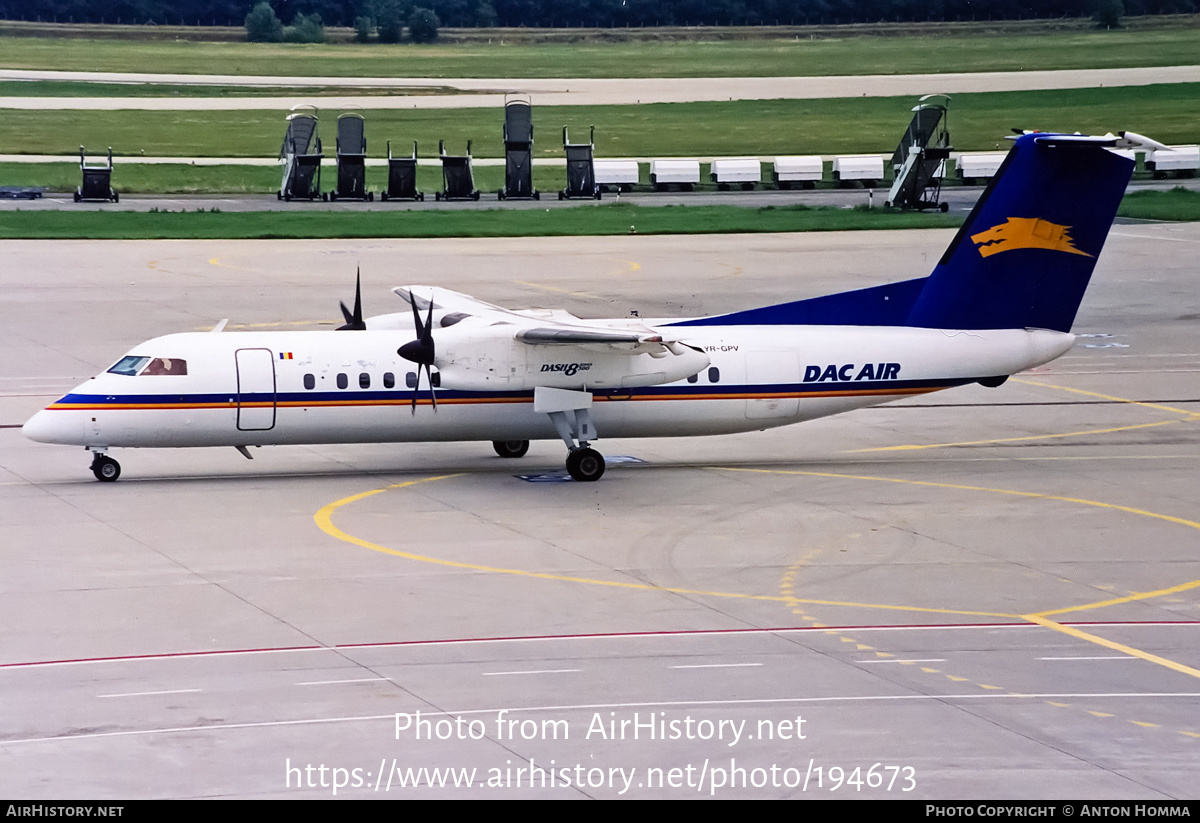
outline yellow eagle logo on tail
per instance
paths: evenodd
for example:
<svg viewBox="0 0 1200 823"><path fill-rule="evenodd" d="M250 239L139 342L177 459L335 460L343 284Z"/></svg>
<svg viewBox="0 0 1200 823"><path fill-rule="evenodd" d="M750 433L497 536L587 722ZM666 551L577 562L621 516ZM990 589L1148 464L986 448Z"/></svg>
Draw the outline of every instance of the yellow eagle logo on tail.
<svg viewBox="0 0 1200 823"><path fill-rule="evenodd" d="M1073 240L1069 237L1070 226L1062 226L1037 218L1019 218L1009 217L1006 222L971 236L972 241L976 243L979 253L985 258L998 253L1019 249L1042 249L1060 251L1090 257L1094 256L1075 248Z"/></svg>

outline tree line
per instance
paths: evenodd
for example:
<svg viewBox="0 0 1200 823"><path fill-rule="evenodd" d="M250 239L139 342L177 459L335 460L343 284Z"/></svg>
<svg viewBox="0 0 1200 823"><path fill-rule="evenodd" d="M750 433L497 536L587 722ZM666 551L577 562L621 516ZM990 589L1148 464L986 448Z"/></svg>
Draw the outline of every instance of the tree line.
<svg viewBox="0 0 1200 823"><path fill-rule="evenodd" d="M976 20L1005 20L1094 16L1101 7L1123 15L1200 13L1200 0L938 0L270 0L270 6L282 23L293 25L298 15L315 16L326 26L353 26L362 19L373 21L397 16L406 22L418 7L432 11L444 27L606 27L688 25L787 25ZM242 26L258 0L0 0L0 19L52 22L166 24Z"/></svg>

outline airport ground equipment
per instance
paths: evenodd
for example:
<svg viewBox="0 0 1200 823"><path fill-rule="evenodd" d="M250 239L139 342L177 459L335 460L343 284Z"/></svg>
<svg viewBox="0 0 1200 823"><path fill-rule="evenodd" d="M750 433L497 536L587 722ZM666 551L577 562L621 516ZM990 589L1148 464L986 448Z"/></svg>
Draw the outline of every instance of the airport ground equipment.
<svg viewBox="0 0 1200 823"><path fill-rule="evenodd" d="M532 167L533 126L530 99L526 96L505 96L505 121L503 131L505 151L505 186L497 192L499 199L540 199L540 193L533 188Z"/></svg>
<svg viewBox="0 0 1200 823"><path fill-rule="evenodd" d="M595 181L601 192L615 190L628 192L640 182L640 174L639 165L636 160L612 160L594 159L593 164Z"/></svg>
<svg viewBox="0 0 1200 823"><path fill-rule="evenodd" d="M43 195L44 187L4 186L0 186L0 199L29 200L40 199Z"/></svg>
<svg viewBox="0 0 1200 823"><path fill-rule="evenodd" d="M841 184L858 181L865 187L872 187L884 179L883 158L877 155L851 155L835 157L832 162L832 177Z"/></svg>
<svg viewBox="0 0 1200 823"><path fill-rule="evenodd" d="M710 178L722 191L729 190L733 185L737 185L743 190L752 190L756 184L761 182L761 165L757 159L716 158L710 163Z"/></svg>
<svg viewBox="0 0 1200 823"><path fill-rule="evenodd" d="M568 129L565 125L563 131L563 145L566 156L567 178L567 187L559 192L559 199L601 199L601 191L596 179L594 153L594 126L589 130L589 143L573 144L569 142Z"/></svg>
<svg viewBox="0 0 1200 823"><path fill-rule="evenodd" d="M356 112L346 112L338 116L336 153L337 173L337 187L329 194L330 200L347 199L355 199L373 201L373 194L366 189L365 168L367 145L365 134L365 121L362 115Z"/></svg>
<svg viewBox="0 0 1200 823"><path fill-rule="evenodd" d="M650 181L654 191L664 191L673 190L692 191L700 181L700 164L698 159L657 159L650 162Z"/></svg>
<svg viewBox="0 0 1200 823"><path fill-rule="evenodd" d="M1153 172L1154 179L1164 179L1173 171L1177 177L1193 178L1200 169L1200 146L1194 145L1179 145L1167 147L1163 149L1153 149L1146 152L1145 161L1145 170Z"/></svg>
<svg viewBox="0 0 1200 823"><path fill-rule="evenodd" d="M108 148L107 163L103 165L88 165L84 147L80 145L80 165L82 176L81 185L74 194L74 202L89 201L104 201L119 202L119 195L111 186L111 175L113 166L111 146Z"/></svg>
<svg viewBox="0 0 1200 823"><path fill-rule="evenodd" d="M774 157L773 164L772 177L777 187L782 190L788 190L794 188L813 189L816 183L821 181L823 176L823 164L820 156L784 156Z"/></svg>
<svg viewBox="0 0 1200 823"><path fill-rule="evenodd" d="M320 174L323 157L321 143L318 133L318 120L316 107L307 105L298 105L293 107L287 118L288 125L279 158L284 162L283 178L276 198L289 201L293 199L315 199L320 197Z"/></svg>
<svg viewBox="0 0 1200 823"><path fill-rule="evenodd" d="M417 141L413 141L412 157L393 157L389 140L387 144L388 160L388 180L386 190L381 193L381 199L385 201L392 199L404 199L416 201L424 201L424 194L417 189L417 158L418 146Z"/></svg>
<svg viewBox="0 0 1200 823"><path fill-rule="evenodd" d="M892 157L893 182L885 205L903 209L939 209L944 212L948 210L948 203L938 203L947 160L951 151L948 127L948 95L932 94L920 98L917 106L912 109L913 116Z"/></svg>
<svg viewBox="0 0 1200 823"><path fill-rule="evenodd" d="M444 140L439 140L439 155L442 163L443 177L443 191L435 193L435 200L479 200L480 192L475 188L471 163L471 149L472 141L468 140L465 155L447 155L445 149Z"/></svg>
<svg viewBox="0 0 1200 823"><path fill-rule="evenodd" d="M974 152L959 154L956 159L956 173L965 186L975 184L991 179L998 171L1006 155L1006 152Z"/></svg>

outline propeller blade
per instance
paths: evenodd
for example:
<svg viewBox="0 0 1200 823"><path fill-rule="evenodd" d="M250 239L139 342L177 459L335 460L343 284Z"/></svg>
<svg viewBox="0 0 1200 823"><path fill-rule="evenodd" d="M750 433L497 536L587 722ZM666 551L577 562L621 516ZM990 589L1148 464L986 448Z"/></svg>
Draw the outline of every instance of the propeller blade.
<svg viewBox="0 0 1200 823"><path fill-rule="evenodd" d="M353 312L348 309L344 302L339 302L340 309L346 322L343 326L339 326L337 330L366 330L366 325L363 318L362 310L361 289L361 271L360 267L356 273L356 281L355 300Z"/></svg>
<svg viewBox="0 0 1200 823"><path fill-rule="evenodd" d="M426 318L422 320L418 309L416 296L410 292L409 299L413 314L415 331L418 337L406 343L396 350L398 355L417 365L416 378L411 404L412 415L415 415L420 385L420 377L423 369L427 379L433 408L436 413L437 404L431 368L436 357L436 349L432 334L433 302L431 297Z"/></svg>

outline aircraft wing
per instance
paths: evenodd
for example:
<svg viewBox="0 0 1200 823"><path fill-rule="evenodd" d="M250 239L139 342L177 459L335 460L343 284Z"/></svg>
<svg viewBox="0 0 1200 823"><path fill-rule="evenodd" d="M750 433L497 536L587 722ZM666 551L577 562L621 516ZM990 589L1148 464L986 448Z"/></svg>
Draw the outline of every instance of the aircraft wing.
<svg viewBox="0 0 1200 823"><path fill-rule="evenodd" d="M407 303L415 303L418 310L426 311L432 301L435 310L441 309L448 312L487 317L494 314L504 315L506 319L509 315L516 316L513 312L462 293L440 287L430 286L395 287L392 291Z"/></svg>
<svg viewBox="0 0 1200 823"><path fill-rule="evenodd" d="M442 325L453 325L445 320L454 316L454 324L467 317L476 318L489 325L501 324L512 327L511 332L515 339L528 345L547 346L578 346L599 349L615 348L637 353L645 352L659 358L667 353L677 354L682 343L675 339L668 340L650 328L616 329L573 318L573 322L561 322L553 318L509 310L452 290L431 286L409 286L392 289L396 294L410 304L414 301L418 311L427 311L432 301L434 311L444 311Z"/></svg>

